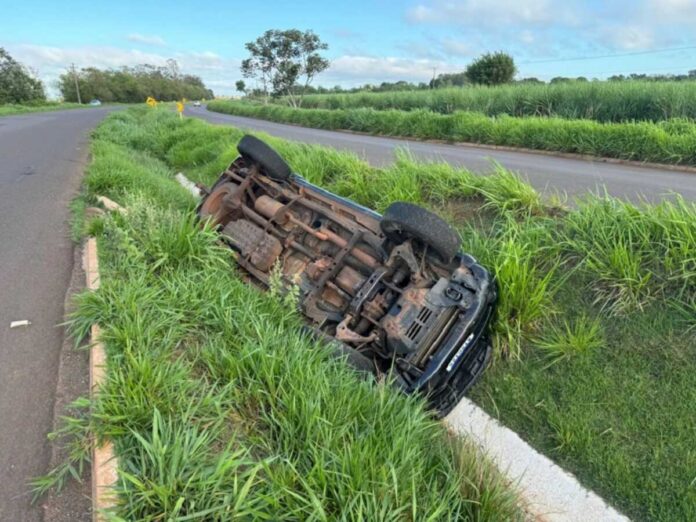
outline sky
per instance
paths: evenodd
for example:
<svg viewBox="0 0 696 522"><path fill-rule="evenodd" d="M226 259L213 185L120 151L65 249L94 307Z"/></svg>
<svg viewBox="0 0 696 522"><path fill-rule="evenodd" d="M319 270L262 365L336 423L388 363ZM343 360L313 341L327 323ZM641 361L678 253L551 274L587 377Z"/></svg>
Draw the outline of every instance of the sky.
<svg viewBox="0 0 696 522"><path fill-rule="evenodd" d="M209 0L202 2L171 0L167 2L79 0L0 0L0 47L5 47L12 56L34 70L55 96L55 79L73 63L78 67L116 68L146 63L162 66L169 57L177 60L182 72L199 75L219 96L235 94L235 81L242 78L238 65L246 56L244 45L269 29L312 29L330 46L326 54L332 66L317 78L316 85L349 87L385 81L429 81L433 74L462 71L474 58L486 52L505 51L515 57L519 78L533 76L546 81L556 76L599 78L635 72L652 74L683 73L696 68L696 0L423 0L261 1Z"/></svg>

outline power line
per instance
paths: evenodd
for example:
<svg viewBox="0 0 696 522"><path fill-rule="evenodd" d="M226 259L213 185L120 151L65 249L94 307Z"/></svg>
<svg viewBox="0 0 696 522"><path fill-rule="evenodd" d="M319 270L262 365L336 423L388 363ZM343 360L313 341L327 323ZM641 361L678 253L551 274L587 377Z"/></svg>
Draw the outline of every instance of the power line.
<svg viewBox="0 0 696 522"><path fill-rule="evenodd" d="M657 68L634 70L623 70L619 71L615 70L609 71L595 71L578 73L574 73L573 76L595 77L599 75L618 74L643 74L655 72L670 71L677 71L672 74L684 74L684 71L689 71L691 67L696 70L696 68L691 65L680 65L678 66L674 66ZM525 75L534 75L534 72L525 71ZM544 74L539 74L539 76L551 76Z"/></svg>
<svg viewBox="0 0 696 522"><path fill-rule="evenodd" d="M556 59L551 59L522 62L518 63L521 65L562 62L577 61L589 60L618 57L642 55L660 53L665 52L696 49L696 46L686 46L684 47L657 49L646 51L640 51L625 53L611 54L579 57Z"/></svg>

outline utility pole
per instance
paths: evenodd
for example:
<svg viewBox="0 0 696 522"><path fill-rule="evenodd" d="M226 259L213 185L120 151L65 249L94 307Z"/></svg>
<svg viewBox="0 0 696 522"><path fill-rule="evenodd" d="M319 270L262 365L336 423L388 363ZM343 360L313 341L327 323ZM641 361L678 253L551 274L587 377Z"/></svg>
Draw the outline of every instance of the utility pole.
<svg viewBox="0 0 696 522"><path fill-rule="evenodd" d="M434 88L434 80L435 82L437 68L435 67L433 67L433 74L432 79L430 83L430 87L431 89Z"/></svg>
<svg viewBox="0 0 696 522"><path fill-rule="evenodd" d="M81 104L81 98L79 88L78 79L74 63L72 63L71 66L71 70L73 74L74 81L76 90L78 104Z"/></svg>

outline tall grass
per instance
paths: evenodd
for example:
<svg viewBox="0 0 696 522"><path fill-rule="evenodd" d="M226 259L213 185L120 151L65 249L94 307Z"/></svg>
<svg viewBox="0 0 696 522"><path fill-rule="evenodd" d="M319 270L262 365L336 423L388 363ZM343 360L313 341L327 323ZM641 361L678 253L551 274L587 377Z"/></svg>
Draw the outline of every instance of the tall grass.
<svg viewBox="0 0 696 522"><path fill-rule="evenodd" d="M646 81L602 82L601 81L537 85L526 84L489 87L485 86L472 86L431 90L372 93L364 92L345 94L319 94L304 96L303 106L307 108L338 109L372 108L379 110L395 109L408 111L424 109L443 114L451 114L457 111L471 111L483 113L489 116L509 115L517 117L526 116L550 116L569 119L587 119L602 122L649 121L655 122L675 118L685 118L696 119L696 82Z"/></svg>
<svg viewBox="0 0 696 522"><path fill-rule="evenodd" d="M696 294L696 206L678 197L673 201L665 201L657 205L636 206L610 197L600 198L590 198L580 203L577 210L568 214L564 222L562 237L563 244L571 254L582 260L584 268L594 276L598 298L612 310L640 309L653 299L668 300L674 299L686 302Z"/></svg>
<svg viewBox="0 0 696 522"><path fill-rule="evenodd" d="M83 335L92 323L100 323L109 358L107 380L89 414L71 422L79 441L89 434L113 439L119 456L119 502L116 515L127 520L503 520L520 518L514 494L476 449L451 437L430 417L419 398L405 396L389 386L365 381L304 334L297 313L283 302L248 285L236 276L229 250L217 245L217 235L211 230L201 230L188 213L157 203L143 194L124 195L129 212L106 219L100 239L101 290L80 297L71 328L77 336ZM85 457L88 445L76 445L85 451L73 453L74 468Z"/></svg>
<svg viewBox="0 0 696 522"><path fill-rule="evenodd" d="M43 112L79 108L89 108L89 105L73 103L43 102L42 103L30 104L8 104L0 105L0 117L2 116L38 112Z"/></svg>
<svg viewBox="0 0 696 522"><path fill-rule="evenodd" d="M209 510L208 518L233 518L215 502L223 502L251 518L277 512L280 501L294 519L448 519L458 516L484 520L510 518L510 499L488 466L477 465L471 451L454 447L423 417L416 400L399 397L386 388L357 382L346 368L330 363L323 349L299 335L293 308L241 285L225 251L218 249L210 231L193 233L188 204L170 176L181 169L192 179L209 184L236 155L235 144L243 132L190 119L182 121L166 111L132 109L109 117L98 129L94 161L106 160L87 176L88 200L96 189L110 191L135 212L91 228L102 233L103 286L98 295L83 296L75 328L80 334L95 320L103 324L114 370L95 414L67 426L83 440L86 432L117 437L124 464L122 513L128 518L155 518L153 513L184 517ZM418 163L402 151L393 166L374 169L350 153L262 136L309 180L379 210L396 198L423 204L451 219L462 236L462 246L496 274L500 297L493 327L498 357L475 392L477 401L638 520L677 520L694 518L692 405L694 401L693 333L696 325L695 244L696 205L679 200L659 205L636 206L610 198L591 198L569 211L548 210L530 188L500 167L484 177L440 163ZM108 159L113 156L115 180L125 175L126 192L108 181ZM167 482L157 474L168 465L179 479ZM77 468L85 446L77 444L72 454ZM460 497L454 497L448 479L457 476ZM190 448L197 462L190 461L180 447ZM231 469L218 472L223 454ZM70 467L58 471L52 478L67 477ZM200 491L201 503L190 504ZM442 464L457 454L454 464Z"/></svg>
<svg viewBox="0 0 696 522"><path fill-rule="evenodd" d="M690 120L650 122L600 123L596 121L553 117L511 117L506 115L491 117L481 113L458 111L446 115L424 109L404 110L377 110L370 108L326 109L298 109L274 104L264 105L235 101L215 101L208 104L210 110L230 114L296 124L314 128L347 130L383 135L520 147L529 149L573 153L603 157L682 165L696 165L696 123Z"/></svg>

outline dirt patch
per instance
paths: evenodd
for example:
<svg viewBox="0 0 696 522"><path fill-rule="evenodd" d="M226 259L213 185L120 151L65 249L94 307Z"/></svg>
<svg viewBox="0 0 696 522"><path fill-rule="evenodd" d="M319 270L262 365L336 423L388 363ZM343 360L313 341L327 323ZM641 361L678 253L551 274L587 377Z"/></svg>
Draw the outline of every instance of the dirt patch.
<svg viewBox="0 0 696 522"><path fill-rule="evenodd" d="M66 333L64 337L60 355L58 375L55 397L53 431L59 429L62 425L61 417L71 413L66 409L70 403L81 396L87 396L89 392L89 352L85 346L75 348L75 340ZM70 478L59 493L53 491L46 496L42 503L44 514L44 520L54 522L88 522L92 520L91 505L91 478L89 466L85 466L80 482ZM75 308L72 299L75 294L84 290L85 275L81 265L82 248L75 248L72 275L65 299L66 316ZM49 469L52 469L68 459L65 438L59 438L51 442L51 457Z"/></svg>

